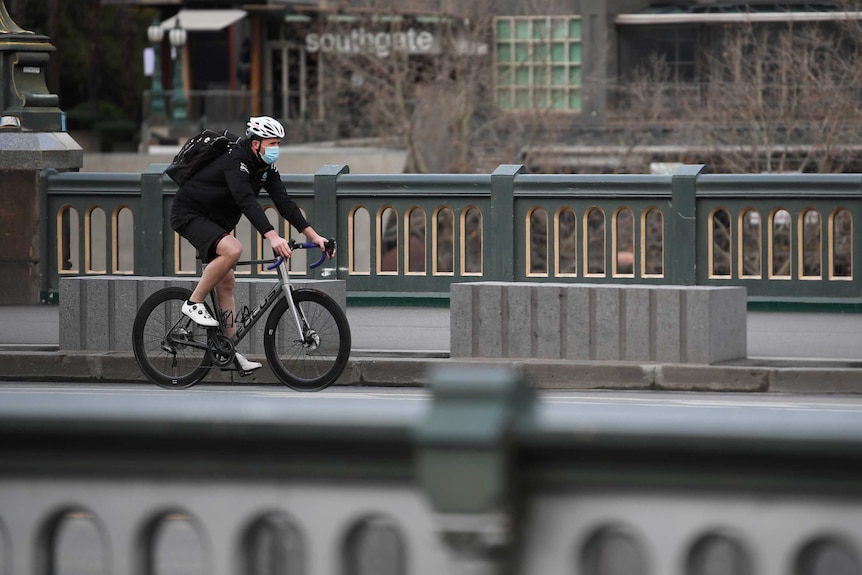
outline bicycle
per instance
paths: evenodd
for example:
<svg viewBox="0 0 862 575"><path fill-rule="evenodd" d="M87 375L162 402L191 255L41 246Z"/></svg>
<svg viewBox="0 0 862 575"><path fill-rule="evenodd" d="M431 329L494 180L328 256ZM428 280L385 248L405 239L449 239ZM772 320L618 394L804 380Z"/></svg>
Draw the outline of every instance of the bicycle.
<svg viewBox="0 0 862 575"><path fill-rule="evenodd" d="M243 312L235 323L237 328L234 337L226 334L226 319L222 313L214 314L219 320L219 327L205 328L197 324L181 312L181 305L191 296L191 290L180 287L166 287L150 295L139 308L133 324L133 349L136 361L144 374L156 384L168 389L185 389L201 381L213 367L239 371L241 376L248 375L233 361L236 347L270 308L263 336L265 354L272 372L286 386L299 391L319 391L334 383L347 365L351 346L351 333L346 315L338 303L324 292L309 288L293 288L285 258L280 256L274 260L255 260L241 261L236 265L268 264L267 270L277 269L279 278L273 288L253 310ZM316 269L335 250L335 240L330 240L318 261L309 266ZM319 247L313 243L299 243L290 239L291 250ZM214 289L209 296L213 310L219 310Z"/></svg>

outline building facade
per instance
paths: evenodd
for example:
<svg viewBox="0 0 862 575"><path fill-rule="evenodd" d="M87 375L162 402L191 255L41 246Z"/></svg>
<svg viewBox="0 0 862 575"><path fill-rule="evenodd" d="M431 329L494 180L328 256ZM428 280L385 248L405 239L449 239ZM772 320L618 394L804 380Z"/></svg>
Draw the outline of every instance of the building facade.
<svg viewBox="0 0 862 575"><path fill-rule="evenodd" d="M785 65L757 51L758 41L771 39L773 50L786 36L801 37L816 29L823 39L853 36L846 28L858 22L861 13L839 2L651 2L647 0L537 0L533 1L375 0L257 0L103 0L103 4L138 4L157 8L165 32L179 24L190 31L183 52L191 123L234 126L244 115L267 114L283 120L293 142L391 137L414 146L411 169L419 171L469 171L507 161L523 161L534 169L548 171L637 171L674 162L703 162L733 170L735 161L725 149L756 146L758 161L747 166L766 171L846 171L856 166L855 131L819 135L810 127L824 118L800 110L776 112L788 97L773 85L782 82L785 91L800 92L797 81L779 70ZM729 91L744 105L766 95L765 114L755 119L731 113ZM731 42L737 40L742 57L735 71L724 70ZM837 148L812 160L810 152L822 139L839 143ZM743 93L751 74L764 77L757 96ZM791 45L784 57L808 50ZM162 47L163 62L170 62L166 39ZM744 55L761 67L747 68ZM855 52L855 39L842 49ZM161 132L167 141L175 130ZM725 99L728 111L716 106ZM807 110L819 108L812 99ZM796 121L806 115L806 126Z"/></svg>

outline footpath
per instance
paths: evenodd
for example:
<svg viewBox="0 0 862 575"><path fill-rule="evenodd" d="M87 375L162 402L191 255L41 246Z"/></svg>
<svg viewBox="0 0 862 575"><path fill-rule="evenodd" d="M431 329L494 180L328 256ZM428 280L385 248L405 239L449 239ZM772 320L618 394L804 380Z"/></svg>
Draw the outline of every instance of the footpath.
<svg viewBox="0 0 862 575"><path fill-rule="evenodd" d="M439 365L450 362L515 364L536 387L560 389L653 389L803 393L862 393L862 314L748 312L747 357L718 365L677 365L623 362L578 362L555 360L450 360L449 308L422 307L356 307L347 307L353 341L351 362L338 384L377 386L423 386L429 380L428 371ZM51 305L18 306L0 305L0 381L115 381L148 383L137 368L129 345L129 353L59 350L59 307ZM280 385L266 367L243 379L230 372L213 371L205 381Z"/></svg>

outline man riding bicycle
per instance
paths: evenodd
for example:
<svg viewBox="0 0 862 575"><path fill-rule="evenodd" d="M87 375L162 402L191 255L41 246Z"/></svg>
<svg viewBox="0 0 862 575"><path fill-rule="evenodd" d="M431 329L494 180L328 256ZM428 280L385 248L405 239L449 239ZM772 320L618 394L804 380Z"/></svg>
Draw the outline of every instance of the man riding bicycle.
<svg viewBox="0 0 862 575"><path fill-rule="evenodd" d="M203 327L217 327L218 323L204 302L207 295L215 288L219 307L226 317L235 318L235 279L234 268L242 253L242 243L230 234L243 214L270 244L275 254L288 258L292 254L287 240L279 235L267 218L257 199L261 189L266 189L280 215L324 251L326 240L313 229L287 192L275 163L279 155L279 145L284 136L284 127L270 116L250 117L244 138L195 174L177 191L171 211L171 224L174 230L191 243L206 266L199 281L190 298L182 307L182 312ZM251 361L237 352L235 356L239 367L246 372L262 367L261 363ZM227 335L232 337L237 329L231 320L227 326Z"/></svg>

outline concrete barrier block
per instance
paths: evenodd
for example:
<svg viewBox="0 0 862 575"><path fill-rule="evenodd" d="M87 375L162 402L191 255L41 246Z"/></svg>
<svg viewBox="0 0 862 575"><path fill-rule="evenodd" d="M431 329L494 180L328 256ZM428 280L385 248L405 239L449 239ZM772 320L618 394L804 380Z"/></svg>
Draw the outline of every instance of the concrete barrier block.
<svg viewBox="0 0 862 575"><path fill-rule="evenodd" d="M595 350L591 359L603 361L614 361L620 359L621 318L620 313L620 289L616 286L593 286L594 308L594 323L592 327L592 334L595 341Z"/></svg>
<svg viewBox="0 0 862 575"><path fill-rule="evenodd" d="M473 319L474 313L472 302L474 291L469 284L453 284L450 289L450 357L470 357L474 356L473 343L475 339L473 329Z"/></svg>
<svg viewBox="0 0 862 575"><path fill-rule="evenodd" d="M745 287L729 287L712 290L711 308L709 314L712 322L710 334L710 363L747 357L747 300Z"/></svg>
<svg viewBox="0 0 862 575"><path fill-rule="evenodd" d="M591 334L592 326L592 317L591 289L572 289L568 287L562 291L565 295L564 312L565 319L561 326L565 331L561 353L563 358L573 360L588 360L592 358L591 346L593 342Z"/></svg>
<svg viewBox="0 0 862 575"><path fill-rule="evenodd" d="M655 351L654 355L651 359L658 362L677 363L682 360L681 347L682 307L680 301L680 292L676 287L666 286L657 286L654 290L653 306L654 328L652 337Z"/></svg>
<svg viewBox="0 0 862 575"><path fill-rule="evenodd" d="M563 312L564 292L561 286L550 284L542 287L532 286L530 291L535 308L534 331L535 351L530 357L549 359L558 359L562 357L561 341L564 330L563 323L565 319Z"/></svg>
<svg viewBox="0 0 862 575"><path fill-rule="evenodd" d="M486 357L533 357L535 352L536 339L534 317L535 310L533 301L534 293L532 286L528 284L509 284L504 288L506 308L501 314L500 319L505 336L500 354Z"/></svg>
<svg viewBox="0 0 862 575"><path fill-rule="evenodd" d="M167 278L141 278L140 281L136 282L138 301L138 308L151 295L157 291L167 286ZM62 298L60 299L61 305L63 305Z"/></svg>
<svg viewBox="0 0 862 575"><path fill-rule="evenodd" d="M197 276L181 277L94 276L61 278L60 285L60 321L59 348L68 351L91 350L131 352L134 317L145 299L160 289L170 286L193 290L199 280ZM256 307L275 284L275 279L239 278L235 292L237 306L240 314L243 307ZM346 308L346 286L343 280L304 280L293 280L294 288L313 288L328 294L344 309ZM264 355L262 342L266 318L266 314L239 345L240 352Z"/></svg>
<svg viewBox="0 0 862 575"><path fill-rule="evenodd" d="M497 282L478 282L469 284L453 284L450 298L452 357L547 359L563 359L581 361L611 361L698 364L711 364L745 357L747 349L747 331L746 292L744 287L699 286L628 286L624 285Z"/></svg>
<svg viewBox="0 0 862 575"><path fill-rule="evenodd" d="M626 286L621 289L620 305L621 309L621 348L620 359L627 361L649 361L653 356L653 340L651 330L651 313L650 288L635 286Z"/></svg>
<svg viewBox="0 0 862 575"><path fill-rule="evenodd" d="M185 278L164 278L164 287L178 287L189 290L191 292L195 289L197 282L197 278L193 279Z"/></svg>
<svg viewBox="0 0 862 575"><path fill-rule="evenodd" d="M109 323L112 331L110 337L110 350L114 351L127 350L132 350L132 333L135 316L140 305L138 298L137 282L129 281L111 281L112 297L111 314L114 320Z"/></svg>
<svg viewBox="0 0 862 575"><path fill-rule="evenodd" d="M59 349L82 349L83 340L82 336L83 330L81 315L85 309L84 302L82 278L75 277L63 278L60 284L60 302L63 302L58 311L58 339Z"/></svg>
<svg viewBox="0 0 862 575"><path fill-rule="evenodd" d="M708 363L711 348L710 335L710 308L711 302L710 292L694 287L684 290L677 290L680 296L681 316L680 314L681 328L680 355L682 363Z"/></svg>
<svg viewBox="0 0 862 575"><path fill-rule="evenodd" d="M82 326L84 330L84 342L83 349L92 350L111 350L110 323L116 320L112 316L110 301L110 288L111 282L106 278L102 278L98 281L84 282L85 309L86 313L82 318Z"/></svg>
<svg viewBox="0 0 862 575"><path fill-rule="evenodd" d="M502 284L490 282L477 284L478 294L476 314L473 318L477 325L477 329L474 329L474 335L477 339L473 342L478 356L491 358L502 357L503 348L504 300L505 291Z"/></svg>

